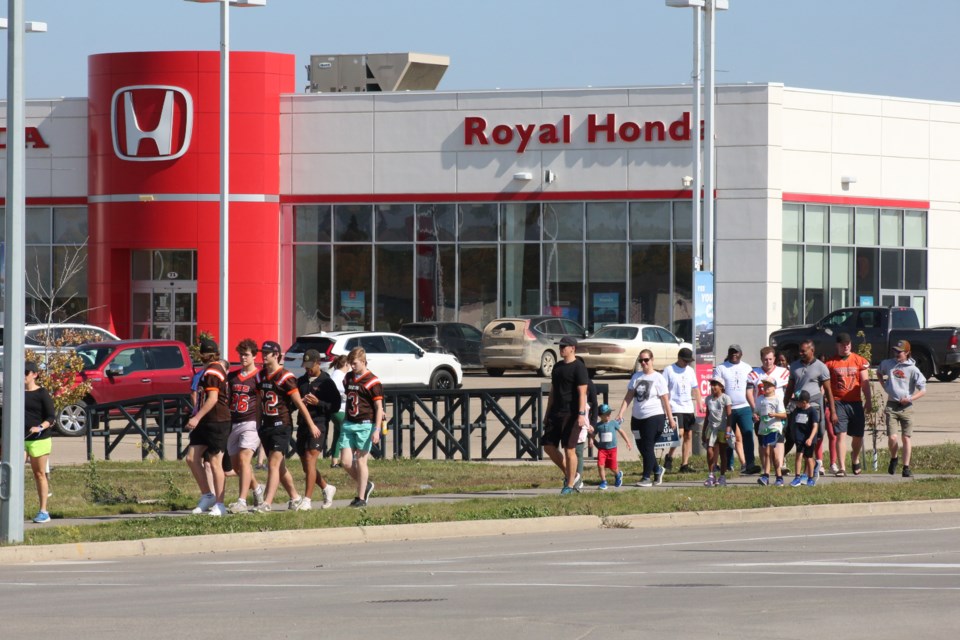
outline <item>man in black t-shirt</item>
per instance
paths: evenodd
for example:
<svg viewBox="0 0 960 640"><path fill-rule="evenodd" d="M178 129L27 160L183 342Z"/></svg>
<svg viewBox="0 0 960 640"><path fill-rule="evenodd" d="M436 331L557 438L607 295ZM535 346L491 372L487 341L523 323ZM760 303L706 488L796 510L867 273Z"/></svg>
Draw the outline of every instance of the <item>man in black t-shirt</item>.
<svg viewBox="0 0 960 640"><path fill-rule="evenodd" d="M577 339L571 336L565 336L560 340L559 347L562 360L555 365L552 374L551 390L546 409L543 432L543 448L552 461L564 472L565 482L561 494L566 495L574 492L583 482L576 477L577 458L576 449L581 429L586 429L589 423L587 416L587 392L589 378L585 364L576 358ZM562 445L563 453L558 450Z"/></svg>

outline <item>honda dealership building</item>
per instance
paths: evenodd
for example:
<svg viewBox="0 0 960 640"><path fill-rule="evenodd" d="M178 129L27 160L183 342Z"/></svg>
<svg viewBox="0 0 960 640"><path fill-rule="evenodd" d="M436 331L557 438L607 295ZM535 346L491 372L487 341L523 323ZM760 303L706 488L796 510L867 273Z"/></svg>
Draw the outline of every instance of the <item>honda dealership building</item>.
<svg viewBox="0 0 960 640"><path fill-rule="evenodd" d="M546 313L573 318L591 330L613 321L659 323L691 338L692 272L691 142L691 90L684 86L464 92L297 93L296 59L279 53L234 52L231 59L230 336L289 341L300 333L349 328L394 330L413 320L457 320L480 327L497 316ZM793 88L772 84L724 85L717 89L717 146L715 319L718 344L738 343L754 353L780 325L814 320L833 309L858 303L914 306L930 326L960 319L960 287L950 274L960 258L960 104ZM89 59L89 97L27 101L27 278L52 290L66 310L125 337L174 337L189 342L197 330L218 331L219 197L219 64L217 52L102 53ZM77 251L86 251L85 270L62 279L63 264Z"/></svg>

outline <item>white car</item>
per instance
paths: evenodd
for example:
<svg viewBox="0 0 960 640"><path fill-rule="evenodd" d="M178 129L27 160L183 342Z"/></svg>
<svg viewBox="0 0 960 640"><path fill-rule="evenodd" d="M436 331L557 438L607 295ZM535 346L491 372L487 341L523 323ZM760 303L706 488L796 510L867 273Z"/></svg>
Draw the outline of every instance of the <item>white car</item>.
<svg viewBox="0 0 960 640"><path fill-rule="evenodd" d="M339 332L324 332L298 337L284 355L284 367L299 376L304 372L302 363L303 355L308 349L315 349L322 355L321 368L328 369L331 361L338 355L346 354L356 347L362 347L366 350L368 369L378 377L385 386L416 386L434 389L456 389L463 385L463 372L459 361L454 355L428 352L407 338L396 333L343 331Z"/></svg>
<svg viewBox="0 0 960 640"><path fill-rule="evenodd" d="M654 367L659 371L676 362L680 348L692 349L692 345L683 341L664 328L656 325L632 324L607 324L588 339L580 340L577 349L577 355L583 359L590 373L594 374L599 370L633 373L637 368L639 355L642 350L649 349L653 354Z"/></svg>
<svg viewBox="0 0 960 640"><path fill-rule="evenodd" d="M76 323L57 323L55 324L34 324L26 325L24 329L24 340L25 348L29 350L45 352L47 348L47 339L49 335L50 350L55 351L59 348L66 349L72 349L77 346L89 342L114 341L119 339L116 335L98 326ZM3 352L3 342L0 340L0 356Z"/></svg>

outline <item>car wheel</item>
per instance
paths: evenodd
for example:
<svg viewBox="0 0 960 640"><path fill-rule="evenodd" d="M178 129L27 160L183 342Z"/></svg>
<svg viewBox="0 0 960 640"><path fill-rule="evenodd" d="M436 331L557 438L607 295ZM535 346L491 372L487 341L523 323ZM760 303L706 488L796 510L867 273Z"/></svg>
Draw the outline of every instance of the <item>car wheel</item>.
<svg viewBox="0 0 960 640"><path fill-rule="evenodd" d="M555 355L550 351L545 351L541 357L538 373L541 377L551 377L556 361Z"/></svg>
<svg viewBox="0 0 960 640"><path fill-rule="evenodd" d="M452 390L455 386L455 380L453 375L448 370L438 369L432 375L430 381L430 388L437 390Z"/></svg>
<svg viewBox="0 0 960 640"><path fill-rule="evenodd" d="M494 377L500 377L504 375L505 370L501 368L487 368L487 372L489 376Z"/></svg>
<svg viewBox="0 0 960 640"><path fill-rule="evenodd" d="M933 366L929 355L925 353L918 353L920 352L912 354L918 369L919 369L925 380L930 378L933 374Z"/></svg>
<svg viewBox="0 0 960 640"><path fill-rule="evenodd" d="M957 379L960 375L960 369L952 369L947 371L943 371L936 374L936 379L942 382L951 382Z"/></svg>
<svg viewBox="0 0 960 640"><path fill-rule="evenodd" d="M63 435L72 437L86 435L87 427L86 402L80 401L76 403L63 408L57 416L56 425L57 430Z"/></svg>

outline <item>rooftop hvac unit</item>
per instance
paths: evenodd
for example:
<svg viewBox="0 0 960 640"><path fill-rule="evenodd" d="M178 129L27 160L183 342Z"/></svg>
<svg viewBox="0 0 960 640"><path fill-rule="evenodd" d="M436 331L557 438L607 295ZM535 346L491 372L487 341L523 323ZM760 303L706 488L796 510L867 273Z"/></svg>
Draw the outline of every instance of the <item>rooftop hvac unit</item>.
<svg viewBox="0 0 960 640"><path fill-rule="evenodd" d="M308 79L307 92L350 92L432 90L436 89L449 64L449 57L415 53L395 53L391 54L366 54L312 55L307 69Z"/></svg>

